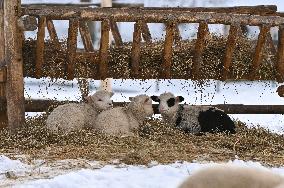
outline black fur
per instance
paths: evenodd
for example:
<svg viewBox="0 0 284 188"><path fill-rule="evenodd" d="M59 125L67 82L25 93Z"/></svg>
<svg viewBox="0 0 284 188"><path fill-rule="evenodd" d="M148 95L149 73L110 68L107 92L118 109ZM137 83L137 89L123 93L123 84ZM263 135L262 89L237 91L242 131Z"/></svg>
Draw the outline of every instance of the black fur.
<svg viewBox="0 0 284 188"><path fill-rule="evenodd" d="M184 97L180 96L178 96L179 100L179 102L180 102L184 101Z"/></svg>
<svg viewBox="0 0 284 188"><path fill-rule="evenodd" d="M212 133L221 132L225 132L232 133L232 134L236 133L235 128L235 124L227 114L220 110L212 108L211 108L206 111L203 111L199 113L199 115L198 120L201 127L201 132L208 132Z"/></svg>
<svg viewBox="0 0 284 188"><path fill-rule="evenodd" d="M171 107L175 105L175 98L171 98L167 100L167 103L168 107Z"/></svg>
<svg viewBox="0 0 284 188"><path fill-rule="evenodd" d="M151 96L151 99L156 102L160 102L160 98L159 100L158 96Z"/></svg>

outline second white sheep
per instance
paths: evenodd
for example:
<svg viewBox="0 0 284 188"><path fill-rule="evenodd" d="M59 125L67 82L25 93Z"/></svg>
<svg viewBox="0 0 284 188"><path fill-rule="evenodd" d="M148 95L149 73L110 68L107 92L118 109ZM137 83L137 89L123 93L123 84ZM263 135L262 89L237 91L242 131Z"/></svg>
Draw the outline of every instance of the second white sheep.
<svg viewBox="0 0 284 188"><path fill-rule="evenodd" d="M139 128L139 127L147 117L149 117L153 115L152 101L150 97L146 95L139 95L131 99L131 100L128 106L122 107L118 107L108 110L104 111L98 115L95 124L94 129L100 132L110 135L115 135L119 136L122 135L126 136L133 135L133 131Z"/></svg>

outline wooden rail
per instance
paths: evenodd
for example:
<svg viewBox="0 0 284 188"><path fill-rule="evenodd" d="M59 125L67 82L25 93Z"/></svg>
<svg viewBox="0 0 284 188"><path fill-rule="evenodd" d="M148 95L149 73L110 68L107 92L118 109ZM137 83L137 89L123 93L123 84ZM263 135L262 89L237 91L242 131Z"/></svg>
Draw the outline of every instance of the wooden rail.
<svg viewBox="0 0 284 188"><path fill-rule="evenodd" d="M218 104L214 105L210 105L216 107L225 111L225 113L232 114L284 114L284 105L253 105L233 104ZM26 100L25 103L25 111L28 112L46 112L49 108L51 109L55 106L67 103L79 103L75 101L66 101L44 100ZM124 106L128 104L128 102L114 102L114 107L119 106ZM158 108L158 104L153 104L154 113L159 114ZM2 104L2 106L5 106L5 100L1 99L0 100L0 104ZM5 108L0 108L0 112L5 110ZM200 105L203 106L209 106L207 105ZM200 106L198 105L193 105L196 106Z"/></svg>

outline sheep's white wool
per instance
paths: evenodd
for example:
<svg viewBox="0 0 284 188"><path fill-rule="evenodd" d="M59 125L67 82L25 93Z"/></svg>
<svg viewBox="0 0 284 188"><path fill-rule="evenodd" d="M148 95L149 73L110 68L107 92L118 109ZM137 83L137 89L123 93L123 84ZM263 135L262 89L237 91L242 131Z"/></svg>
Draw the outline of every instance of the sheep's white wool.
<svg viewBox="0 0 284 188"><path fill-rule="evenodd" d="M96 93L86 98L87 103L80 103L78 104L72 103L61 105L54 109L48 117L46 123L48 130L55 132L61 132L66 133L71 131L83 129L85 127L92 127L95 121L97 114L104 110L112 108L112 103L111 98L113 94L112 92L104 91L97 91Z"/></svg>
<svg viewBox="0 0 284 188"><path fill-rule="evenodd" d="M234 165L223 164L221 165L215 165L210 167L204 168L189 176L178 188L283 188L284 182L284 177L267 170L256 168L243 167Z"/></svg>
<svg viewBox="0 0 284 188"><path fill-rule="evenodd" d="M97 116L96 122L94 128L94 129L106 134L113 135L133 135L133 130L137 129L142 124L146 117L149 117L153 115L152 101L150 97L146 95L139 95L135 97L134 97L130 103L125 107L119 107L104 111Z"/></svg>

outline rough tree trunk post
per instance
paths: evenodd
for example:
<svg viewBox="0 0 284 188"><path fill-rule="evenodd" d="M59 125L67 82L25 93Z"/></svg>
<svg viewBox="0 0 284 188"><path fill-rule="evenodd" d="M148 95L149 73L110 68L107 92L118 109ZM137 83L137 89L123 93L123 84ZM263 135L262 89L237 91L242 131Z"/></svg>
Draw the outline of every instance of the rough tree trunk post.
<svg viewBox="0 0 284 188"><path fill-rule="evenodd" d="M100 88L101 90L112 91L112 83L111 85L112 78L106 78L106 79L101 81L101 85ZM112 7L112 0L101 0L101 7ZM111 38L112 36L110 32L110 40L108 41L111 41Z"/></svg>
<svg viewBox="0 0 284 188"><path fill-rule="evenodd" d="M6 68L4 64L5 62L5 51L4 30L4 0L0 0L0 128L6 127L8 119L6 110L1 110L1 108L6 109L6 104L2 104L1 101L3 102L6 97L4 96L6 95L5 88L5 80L6 82L5 73L6 72L5 70Z"/></svg>
<svg viewBox="0 0 284 188"><path fill-rule="evenodd" d="M11 130L13 130L23 125L25 119L24 98L24 93L23 70L22 58L21 49L21 43L22 43L19 30L17 25L17 21L19 17L21 8L21 0L4 0L4 27L5 49L5 59L7 66L7 72L6 93L7 105L8 125Z"/></svg>

